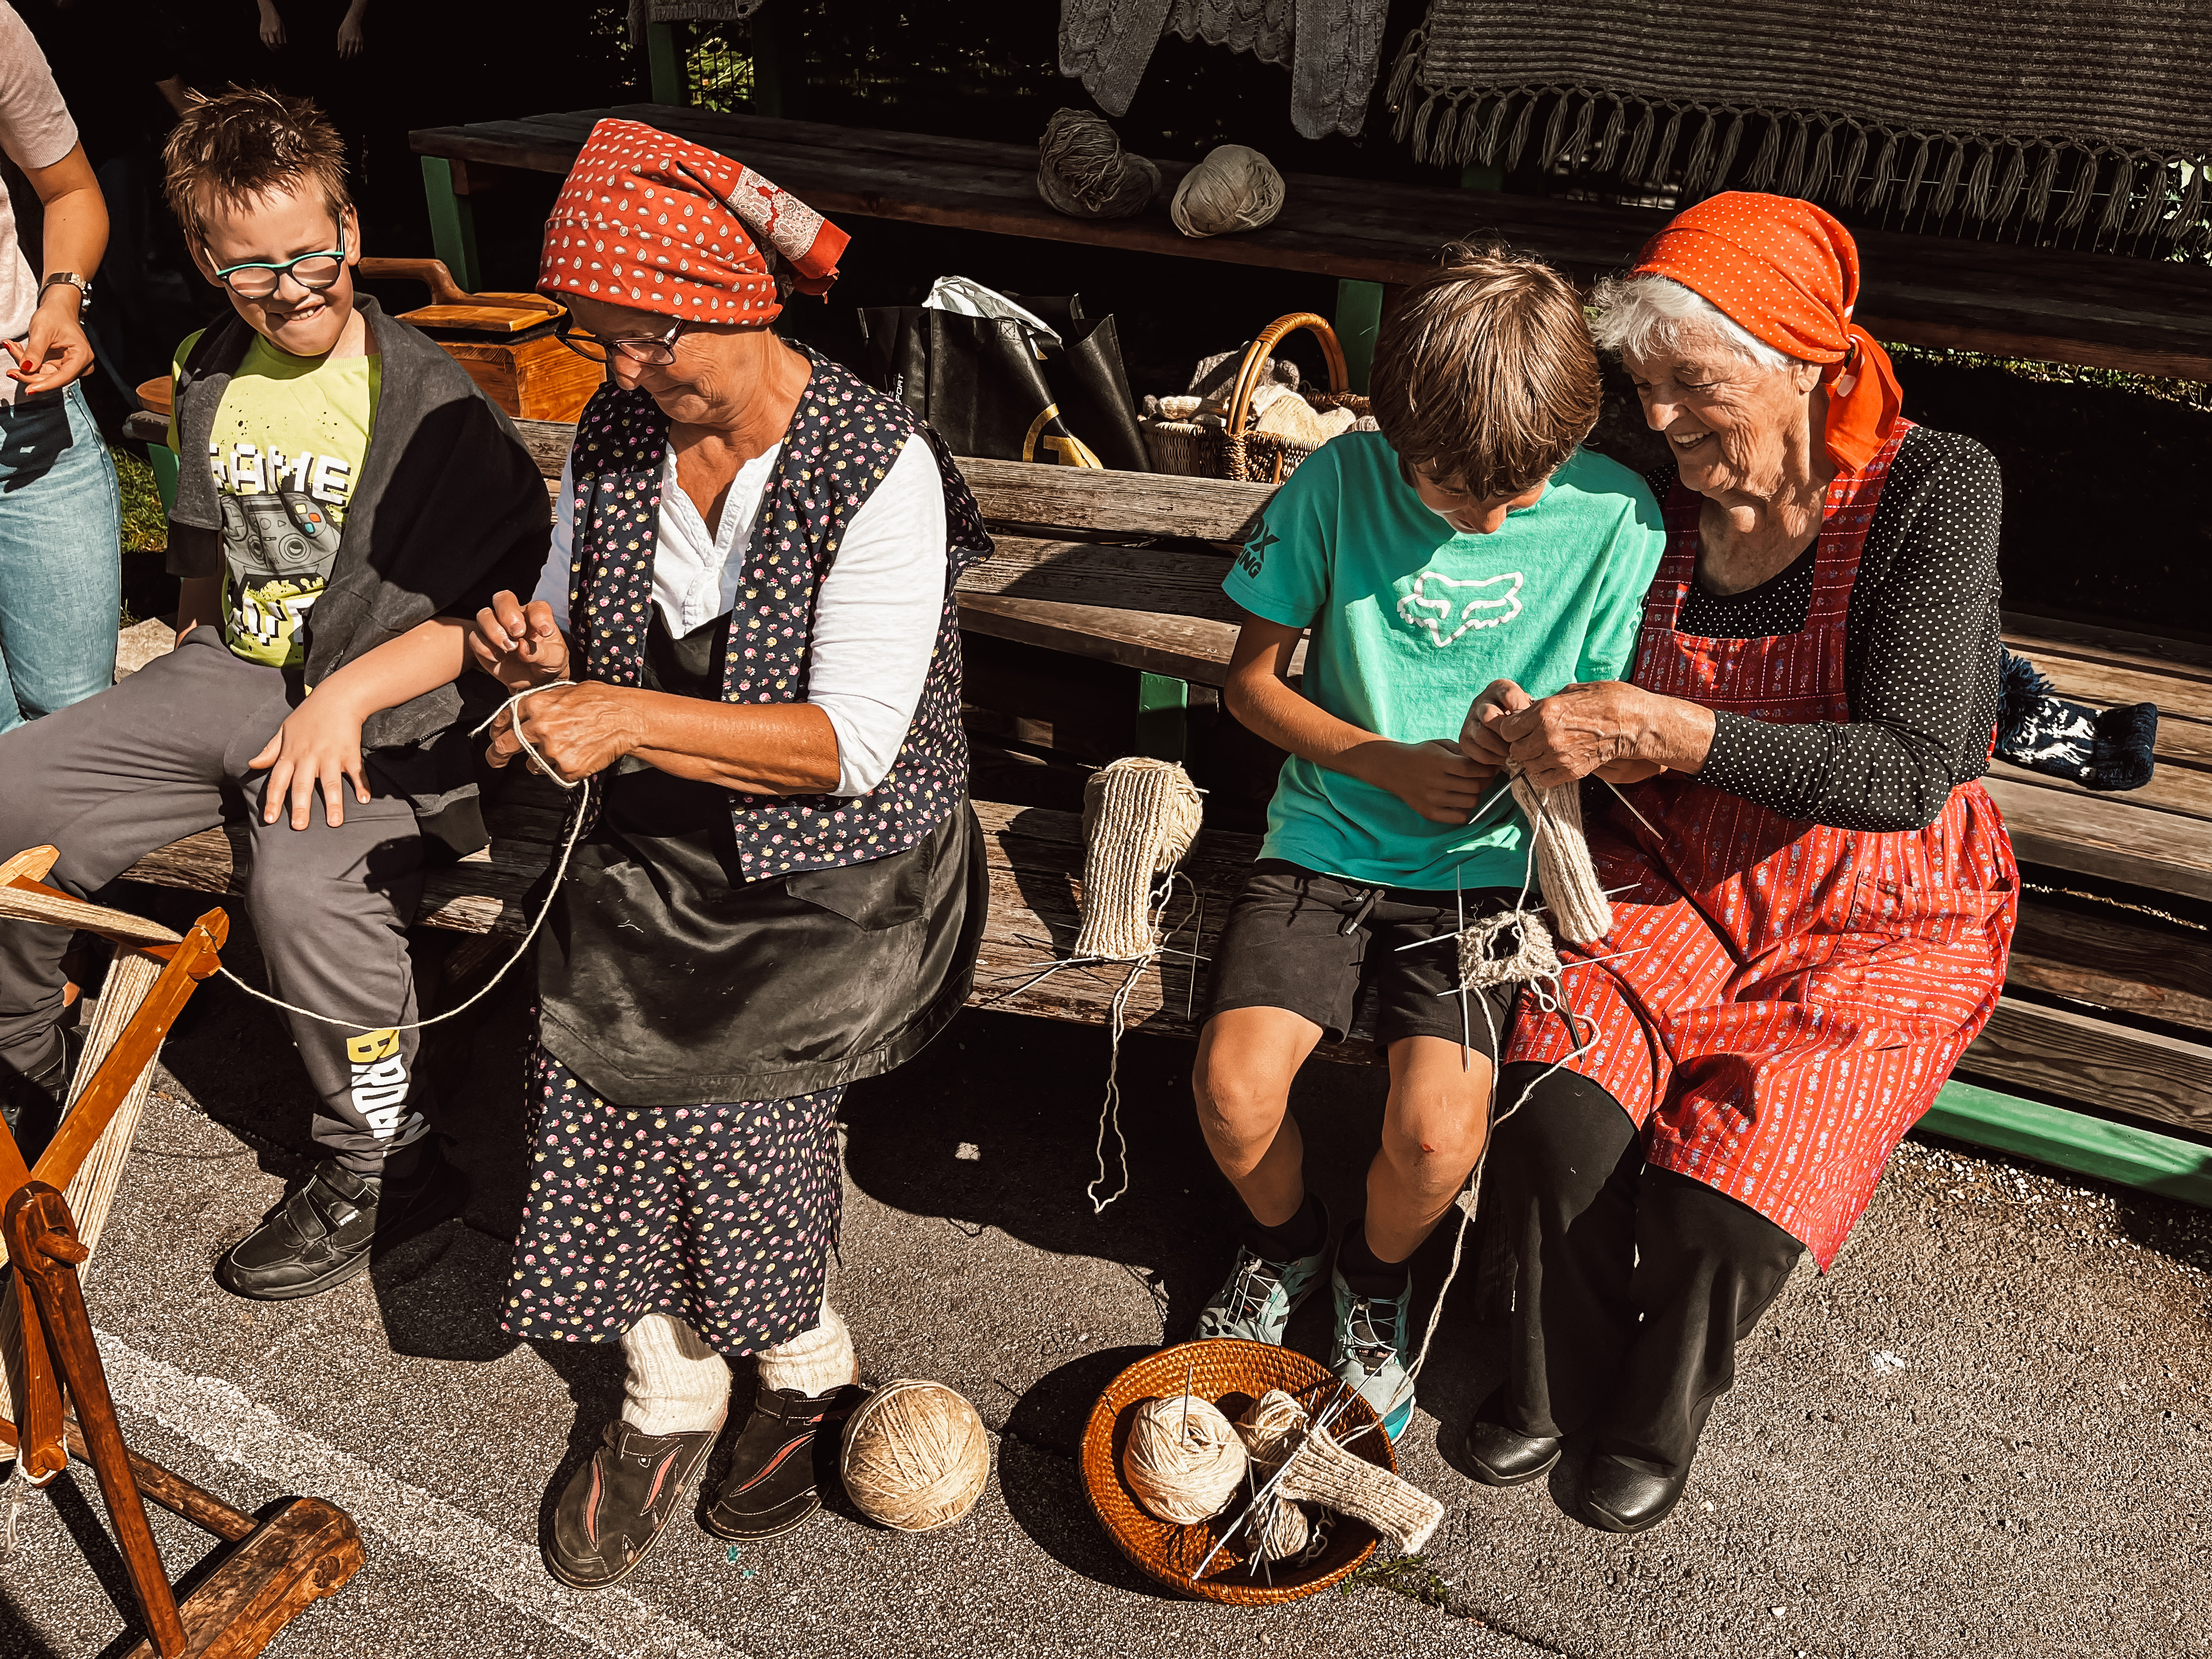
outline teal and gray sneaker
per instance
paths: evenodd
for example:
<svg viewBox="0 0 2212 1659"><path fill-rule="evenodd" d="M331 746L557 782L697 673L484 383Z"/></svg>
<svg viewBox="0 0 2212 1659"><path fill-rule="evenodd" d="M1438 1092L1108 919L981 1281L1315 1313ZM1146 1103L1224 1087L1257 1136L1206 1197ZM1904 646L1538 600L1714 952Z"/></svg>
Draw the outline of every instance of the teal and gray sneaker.
<svg viewBox="0 0 2212 1659"><path fill-rule="evenodd" d="M1340 1271L1331 1271L1334 1305L1334 1328L1329 1368L1376 1411L1391 1443L1398 1442L1410 1422L1415 1399L1414 1380L1407 1370L1411 1285L1395 1298L1370 1298L1356 1296Z"/></svg>
<svg viewBox="0 0 2212 1659"><path fill-rule="evenodd" d="M1231 1273L1200 1316L1193 1340L1233 1338L1280 1345L1291 1316L1316 1286L1330 1255L1324 1224L1322 1243L1314 1254L1287 1262L1272 1262L1241 1244Z"/></svg>

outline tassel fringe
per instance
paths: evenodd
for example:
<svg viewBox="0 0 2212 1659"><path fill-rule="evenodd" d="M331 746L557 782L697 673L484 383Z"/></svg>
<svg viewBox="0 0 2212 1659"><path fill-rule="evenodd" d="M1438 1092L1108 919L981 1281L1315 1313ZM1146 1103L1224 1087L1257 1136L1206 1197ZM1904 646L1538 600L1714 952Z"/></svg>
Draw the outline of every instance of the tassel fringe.
<svg viewBox="0 0 2212 1659"><path fill-rule="evenodd" d="M2212 246L2212 196L2203 183L2208 158L2054 139L1914 131L1805 112L1678 104L1559 85L1424 89L1419 85L1427 37L1418 28L1409 34L1393 64L1385 95L1394 112L1394 134L1423 163L1457 167L1473 161L1610 176L1639 190L1662 189L1675 177L1685 204L1729 188L1771 191L1890 216L1924 214L1930 227L1952 218L1949 234L2016 234L2020 229L2081 233L2079 246L2163 254ZM1751 161L1737 171L1747 122L1759 124Z"/></svg>

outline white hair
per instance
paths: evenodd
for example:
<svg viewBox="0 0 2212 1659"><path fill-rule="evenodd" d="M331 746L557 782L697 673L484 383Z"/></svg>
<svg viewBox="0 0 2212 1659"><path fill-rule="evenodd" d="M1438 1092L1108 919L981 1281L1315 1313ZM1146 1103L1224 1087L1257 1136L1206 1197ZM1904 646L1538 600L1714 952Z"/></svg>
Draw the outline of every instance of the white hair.
<svg viewBox="0 0 2212 1659"><path fill-rule="evenodd" d="M1718 343L1738 356L1769 370L1781 370L1798 361L1756 337L1702 295L1673 279L1656 275L1602 279L1593 291L1589 302L1591 333L1601 348L1643 355L1682 344L1686 336Z"/></svg>

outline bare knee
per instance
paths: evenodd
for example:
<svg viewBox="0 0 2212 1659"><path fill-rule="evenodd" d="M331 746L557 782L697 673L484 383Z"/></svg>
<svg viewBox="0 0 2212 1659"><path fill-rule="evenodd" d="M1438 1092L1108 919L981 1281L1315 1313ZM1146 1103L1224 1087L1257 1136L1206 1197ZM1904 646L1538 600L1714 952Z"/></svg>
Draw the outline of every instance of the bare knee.
<svg viewBox="0 0 2212 1659"><path fill-rule="evenodd" d="M1417 1185L1456 1184L1481 1155L1486 1134L1480 1107L1468 1108L1448 1100L1394 1101L1382 1128L1382 1148L1385 1158L1404 1176Z"/></svg>
<svg viewBox="0 0 2212 1659"><path fill-rule="evenodd" d="M1287 1109L1288 1083L1209 1054L1201 1054L1193 1073L1194 1095L1203 1133L1215 1146L1247 1146L1266 1143L1279 1127Z"/></svg>

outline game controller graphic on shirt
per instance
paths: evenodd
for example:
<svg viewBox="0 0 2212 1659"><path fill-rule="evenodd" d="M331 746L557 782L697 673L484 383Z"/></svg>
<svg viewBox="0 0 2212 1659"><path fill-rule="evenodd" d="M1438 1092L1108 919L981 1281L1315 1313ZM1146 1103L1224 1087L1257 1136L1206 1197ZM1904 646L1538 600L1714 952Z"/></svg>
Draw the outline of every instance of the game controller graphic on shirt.
<svg viewBox="0 0 2212 1659"><path fill-rule="evenodd" d="M1457 580L1425 571L1416 576L1411 590L1397 602L1397 613L1408 625L1425 630L1435 647L1445 647L1472 629L1504 625L1518 617L1523 609L1519 596L1525 577L1518 571L1474 580Z"/></svg>

